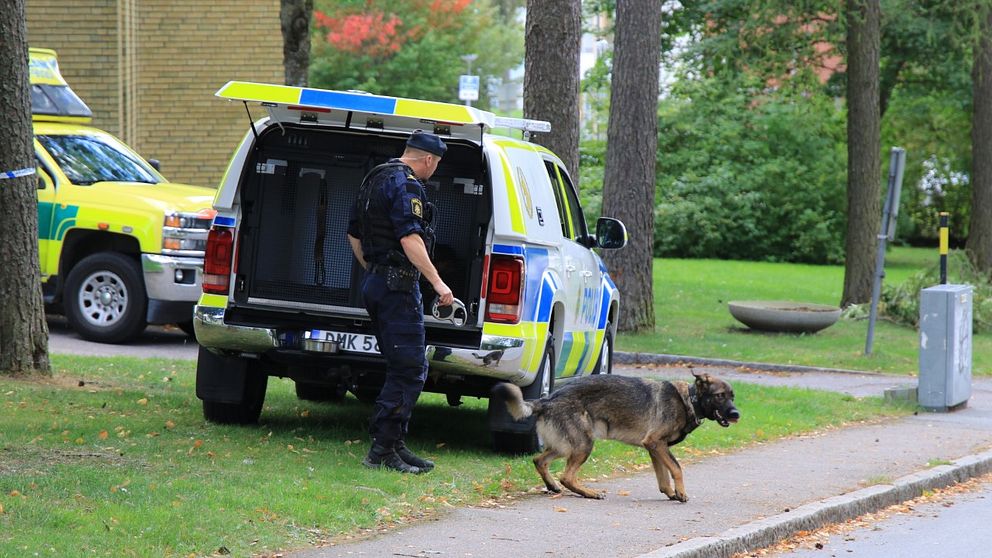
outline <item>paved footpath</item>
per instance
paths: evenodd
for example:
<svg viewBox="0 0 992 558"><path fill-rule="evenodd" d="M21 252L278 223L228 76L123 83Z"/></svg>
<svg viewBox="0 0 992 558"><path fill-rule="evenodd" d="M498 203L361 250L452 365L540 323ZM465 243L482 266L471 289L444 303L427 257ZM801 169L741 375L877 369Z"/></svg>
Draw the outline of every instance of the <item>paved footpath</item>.
<svg viewBox="0 0 992 558"><path fill-rule="evenodd" d="M529 495L503 507L459 508L439 518L397 529L372 539L287 554L295 558L411 556L418 557L652 557L716 557L765 546L793 532L845 519L917 496L922 492L992 470L992 380L976 380L966 409L950 413L924 413L876 425L857 426L757 445L731 454L683 461L689 503L671 502L659 492L652 472L588 484L608 493L605 500L589 500L569 495L555 498L542 494ZM705 370L730 381L829 389L861 396L882 394L885 388L914 385L915 378L821 371L750 373L726 366L706 367L696 363L696 370ZM688 377L689 370L675 366L661 368L617 366L616 374ZM953 464L926 468L933 461ZM747 421L746 402L739 402L744 417ZM444 475L442 462L432 475ZM703 428L718 427L707 420Z"/></svg>

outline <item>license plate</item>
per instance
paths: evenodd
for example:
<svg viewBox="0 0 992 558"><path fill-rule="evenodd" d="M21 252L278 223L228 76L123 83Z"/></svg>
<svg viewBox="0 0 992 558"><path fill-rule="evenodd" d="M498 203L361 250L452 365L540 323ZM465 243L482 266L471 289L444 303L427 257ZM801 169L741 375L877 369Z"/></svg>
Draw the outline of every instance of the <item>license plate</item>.
<svg viewBox="0 0 992 558"><path fill-rule="evenodd" d="M336 342L340 351L375 354L379 354L379 350L376 337L373 335L339 332L323 330L309 330L308 338L314 340L328 342Z"/></svg>

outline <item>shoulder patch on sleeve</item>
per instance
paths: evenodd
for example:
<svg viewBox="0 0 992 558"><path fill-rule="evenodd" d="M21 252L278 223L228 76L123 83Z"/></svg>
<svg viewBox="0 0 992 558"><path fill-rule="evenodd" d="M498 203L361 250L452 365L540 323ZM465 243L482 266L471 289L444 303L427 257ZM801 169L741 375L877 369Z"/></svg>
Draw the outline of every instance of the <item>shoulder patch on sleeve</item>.
<svg viewBox="0 0 992 558"><path fill-rule="evenodd" d="M412 214L419 218L423 218L423 208L422 201L418 198L411 198L411 210Z"/></svg>

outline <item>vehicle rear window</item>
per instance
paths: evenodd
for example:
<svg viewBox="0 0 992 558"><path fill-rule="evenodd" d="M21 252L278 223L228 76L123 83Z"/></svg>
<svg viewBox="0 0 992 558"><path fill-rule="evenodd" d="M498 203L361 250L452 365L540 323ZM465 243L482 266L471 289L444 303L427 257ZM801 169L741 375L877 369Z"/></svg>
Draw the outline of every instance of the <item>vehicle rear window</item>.
<svg viewBox="0 0 992 558"><path fill-rule="evenodd" d="M130 152L119 142L107 136L73 135L38 135L37 139L54 159L68 179L74 184L87 185L103 181L141 182L154 184L160 182L160 178L151 167Z"/></svg>

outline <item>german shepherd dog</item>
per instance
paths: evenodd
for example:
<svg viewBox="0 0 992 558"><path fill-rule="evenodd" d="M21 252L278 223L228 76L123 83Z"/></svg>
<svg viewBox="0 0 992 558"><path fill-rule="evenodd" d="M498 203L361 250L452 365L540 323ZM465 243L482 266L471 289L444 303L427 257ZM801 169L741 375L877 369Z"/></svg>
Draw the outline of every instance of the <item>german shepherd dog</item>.
<svg viewBox="0 0 992 558"><path fill-rule="evenodd" d="M701 374L692 373L696 380L691 385L686 382L655 381L625 376L596 375L579 378L549 395L535 401L525 401L518 386L508 383L498 384L494 389L495 395L504 397L513 420L519 421L535 416L537 432L544 445L544 451L532 459L549 492L560 493L562 488L549 472L549 464L559 457L568 461L560 478L562 484L570 490L586 498L603 498L603 494L585 487L578 480L578 470L591 454L595 439L610 439L645 448L650 456L660 491L673 500L687 502L681 467L668 447L679 443L705 419L713 420L725 428L742 417L734 404L734 394L731 385L705 373ZM674 480L674 491L669 476Z"/></svg>

